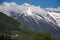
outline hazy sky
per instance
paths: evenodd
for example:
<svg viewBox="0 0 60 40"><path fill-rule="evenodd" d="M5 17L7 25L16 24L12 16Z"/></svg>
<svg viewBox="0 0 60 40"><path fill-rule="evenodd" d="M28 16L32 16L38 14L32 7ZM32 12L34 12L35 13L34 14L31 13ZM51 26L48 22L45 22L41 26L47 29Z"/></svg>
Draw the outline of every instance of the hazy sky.
<svg viewBox="0 0 60 40"><path fill-rule="evenodd" d="M41 6L39 7L46 8L53 8L60 7L60 0L0 0L0 4L3 2L16 2L18 4L22 4L27 2L28 3L32 5Z"/></svg>

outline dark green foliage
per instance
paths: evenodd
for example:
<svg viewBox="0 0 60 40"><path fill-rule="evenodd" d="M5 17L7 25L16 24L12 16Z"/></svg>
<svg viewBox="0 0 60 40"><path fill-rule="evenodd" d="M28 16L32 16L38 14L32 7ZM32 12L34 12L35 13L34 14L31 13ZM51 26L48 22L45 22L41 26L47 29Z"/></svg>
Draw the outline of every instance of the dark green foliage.
<svg viewBox="0 0 60 40"><path fill-rule="evenodd" d="M11 37L6 34L2 34L1 36L0 34L0 40L11 40Z"/></svg>
<svg viewBox="0 0 60 40"><path fill-rule="evenodd" d="M25 34L19 35L15 36L17 35L12 35L4 34L0 35L0 40L56 40L50 35L52 34L47 33L43 34L45 33L31 33L33 34L25 35L27 34L23 35Z"/></svg>
<svg viewBox="0 0 60 40"><path fill-rule="evenodd" d="M34 32L30 30L29 30L25 27L20 24L20 23L13 19L14 18L9 17L6 15L0 12L0 34L1 32L0 36L0 40L55 40L51 35L50 33L38 32Z"/></svg>

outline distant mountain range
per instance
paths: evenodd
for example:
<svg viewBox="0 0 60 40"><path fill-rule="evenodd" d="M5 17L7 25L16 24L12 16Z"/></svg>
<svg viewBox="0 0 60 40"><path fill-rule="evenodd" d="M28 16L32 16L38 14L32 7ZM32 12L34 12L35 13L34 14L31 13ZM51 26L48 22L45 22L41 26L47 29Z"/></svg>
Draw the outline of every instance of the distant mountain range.
<svg viewBox="0 0 60 40"><path fill-rule="evenodd" d="M58 11L46 9L42 9L38 7L36 7L32 5L32 6L28 4L26 4L26 3L21 6L19 6L13 3L12 5L10 2L10 6L8 6L6 7L6 5L1 5L3 6L7 8L2 8L3 9L5 10L0 10L2 12L8 16L13 18L23 25L27 28L33 31L40 32L49 32L53 34L55 36L60 38L60 15L59 17L60 13L59 11ZM11 9L8 8L11 7ZM16 24L12 23L13 24L15 24L13 26ZM9 5L9 4L8 3L8 5ZM15 8L16 8L16 9L15 10ZM13 9L14 9L14 10L13 11ZM3 22L3 21L2 20L2 22ZM18 29L19 29L19 28L18 27ZM1 9L1 8L0 8L0 9Z"/></svg>
<svg viewBox="0 0 60 40"><path fill-rule="evenodd" d="M57 16L54 14L58 14L60 14L59 13L51 12L44 10L46 11L45 15L44 13L39 14L41 13L35 13L30 10L30 8L29 6L27 10L22 12L23 13L17 13L13 12L13 11L8 14L10 15L6 14L7 15L15 19L21 23L21 24L25 26L29 29L33 30L34 31L47 32L56 33L60 33L60 29L59 22L58 20L59 19L59 15L58 15L58 19L57 20Z"/></svg>

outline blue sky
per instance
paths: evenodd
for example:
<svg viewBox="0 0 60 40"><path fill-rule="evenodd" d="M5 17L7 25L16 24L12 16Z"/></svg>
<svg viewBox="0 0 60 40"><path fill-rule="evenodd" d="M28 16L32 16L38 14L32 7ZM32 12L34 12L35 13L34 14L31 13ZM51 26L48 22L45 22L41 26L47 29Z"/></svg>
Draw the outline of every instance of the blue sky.
<svg viewBox="0 0 60 40"><path fill-rule="evenodd" d="M16 2L18 4L22 4L27 2L28 3L32 5L41 6L39 7L46 8L53 8L60 7L60 0L0 0L0 3L5 2Z"/></svg>

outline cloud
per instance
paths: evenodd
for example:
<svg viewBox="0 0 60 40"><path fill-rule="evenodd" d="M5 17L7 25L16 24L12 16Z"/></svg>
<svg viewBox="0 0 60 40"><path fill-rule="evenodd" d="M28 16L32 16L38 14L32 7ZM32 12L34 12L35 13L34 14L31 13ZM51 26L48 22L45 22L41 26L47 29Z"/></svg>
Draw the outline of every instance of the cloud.
<svg viewBox="0 0 60 40"><path fill-rule="evenodd" d="M31 10L31 11L37 13L45 13L45 10L41 8L38 6L31 5L27 3L25 3L21 5L19 5L14 2L9 2L11 3L5 2L1 4L0 7L0 12L3 12L8 14L10 12L20 13L26 11L29 6Z"/></svg>
<svg viewBox="0 0 60 40"><path fill-rule="evenodd" d="M28 10L28 6L29 7L32 13L35 14L41 14L42 16L46 16L47 14L47 13L44 9L39 6L29 5L31 4L25 3L21 5L19 5L14 2L9 2L11 3L5 2L1 4L0 7L0 12L2 12L8 15L11 15L10 12L20 13L25 12ZM60 11L60 7L56 8L45 8L47 9L57 11L55 10Z"/></svg>
<svg viewBox="0 0 60 40"><path fill-rule="evenodd" d="M60 14L60 7L56 7L58 8L46 8L46 9L51 11L54 12L59 12Z"/></svg>

